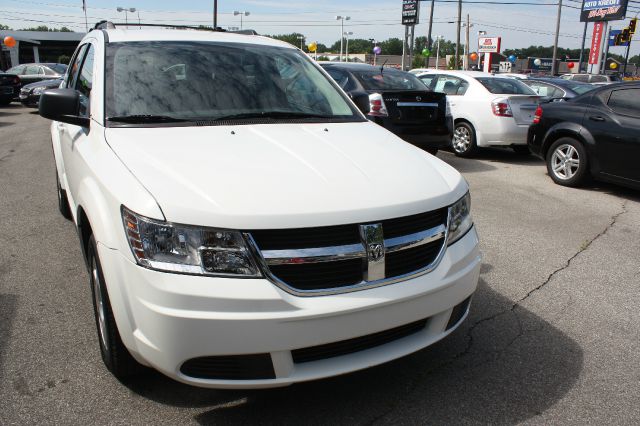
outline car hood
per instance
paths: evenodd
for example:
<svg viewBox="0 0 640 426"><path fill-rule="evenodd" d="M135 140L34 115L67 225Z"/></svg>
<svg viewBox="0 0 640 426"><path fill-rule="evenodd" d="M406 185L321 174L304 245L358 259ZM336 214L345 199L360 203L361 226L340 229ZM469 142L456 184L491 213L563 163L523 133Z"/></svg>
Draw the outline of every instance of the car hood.
<svg viewBox="0 0 640 426"><path fill-rule="evenodd" d="M123 163L157 201L166 219L172 222L246 230L257 229L305 227L372 221L424 212L452 204L466 192L468 186L459 173L442 161L406 143L384 129L370 122L329 124L266 124L230 126L133 128L113 127L105 129L106 140Z"/></svg>
<svg viewBox="0 0 640 426"><path fill-rule="evenodd" d="M23 88L34 89L32 88L41 87L52 88L59 87L62 81L61 79L53 79L49 80L45 80L32 83L24 85Z"/></svg>

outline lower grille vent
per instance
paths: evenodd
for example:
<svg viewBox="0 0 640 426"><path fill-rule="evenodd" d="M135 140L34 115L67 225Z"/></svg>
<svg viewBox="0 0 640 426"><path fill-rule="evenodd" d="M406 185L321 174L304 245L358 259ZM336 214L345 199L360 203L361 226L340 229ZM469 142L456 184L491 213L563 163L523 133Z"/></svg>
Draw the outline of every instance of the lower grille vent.
<svg viewBox="0 0 640 426"><path fill-rule="evenodd" d="M276 378L270 354L254 354L252 355L216 356L202 357L191 359L185 362L181 367L180 371L185 375L190 377L202 379L233 380L249 380L272 379Z"/></svg>
<svg viewBox="0 0 640 426"><path fill-rule="evenodd" d="M292 351L294 363L302 363L320 360L349 354L380 346L416 333L424 329L427 323L427 319L423 319L415 322L380 332L356 338L317 346L299 349Z"/></svg>

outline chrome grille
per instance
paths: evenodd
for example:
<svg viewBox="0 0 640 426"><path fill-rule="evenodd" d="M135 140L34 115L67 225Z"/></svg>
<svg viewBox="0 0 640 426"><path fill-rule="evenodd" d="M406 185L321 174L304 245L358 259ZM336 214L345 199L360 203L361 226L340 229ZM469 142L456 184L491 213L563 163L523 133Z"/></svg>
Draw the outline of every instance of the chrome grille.
<svg viewBox="0 0 640 426"><path fill-rule="evenodd" d="M254 231L245 233L245 237L261 264L266 276L273 282L289 292L300 295L333 294L388 284L427 273L436 267L444 250L448 225L448 207L437 210L410 216L379 221L375 223L340 225L327 227Z"/></svg>

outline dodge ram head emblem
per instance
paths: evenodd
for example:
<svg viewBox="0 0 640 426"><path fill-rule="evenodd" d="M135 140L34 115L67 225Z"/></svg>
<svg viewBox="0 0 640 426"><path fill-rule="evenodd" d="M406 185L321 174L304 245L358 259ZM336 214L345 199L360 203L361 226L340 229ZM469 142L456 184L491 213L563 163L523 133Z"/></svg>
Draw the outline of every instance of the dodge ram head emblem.
<svg viewBox="0 0 640 426"><path fill-rule="evenodd" d="M368 245L368 258L372 261L377 261L379 260L383 257L384 251L382 244L374 243Z"/></svg>
<svg viewBox="0 0 640 426"><path fill-rule="evenodd" d="M368 282L380 280L385 278L385 248L382 225L381 223L360 225L360 234L362 243L366 253L364 276L364 280Z"/></svg>
<svg viewBox="0 0 640 426"><path fill-rule="evenodd" d="M423 99L419 96L416 96L416 101L419 102Z"/></svg>

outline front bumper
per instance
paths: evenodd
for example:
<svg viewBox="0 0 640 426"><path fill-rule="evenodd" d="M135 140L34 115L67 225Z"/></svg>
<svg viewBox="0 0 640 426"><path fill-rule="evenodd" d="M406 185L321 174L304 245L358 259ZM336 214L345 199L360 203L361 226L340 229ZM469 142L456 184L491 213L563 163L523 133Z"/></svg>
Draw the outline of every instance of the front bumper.
<svg viewBox="0 0 640 426"><path fill-rule="evenodd" d="M26 94L21 92L19 95L19 99L22 104L23 105L29 107L38 107L39 100L40 96L40 94L35 95L33 94Z"/></svg>
<svg viewBox="0 0 640 426"><path fill-rule="evenodd" d="M220 388L255 388L280 386L343 374L377 365L409 354L432 344L452 332L461 321L447 328L454 308L474 293L478 280L481 260L475 226L461 239L447 249L438 267L430 273L404 282L366 290L328 296L300 297L289 294L264 279L227 279L164 273L141 268L118 251L97 244L115 318L123 341L137 361L151 366L173 379L196 386ZM231 380L191 377L180 371L185 361L200 357L249 355L269 353L276 378ZM427 318L426 326L417 332L379 346L339 356L299 363L294 362L292 350L339 342L384 331Z"/></svg>

